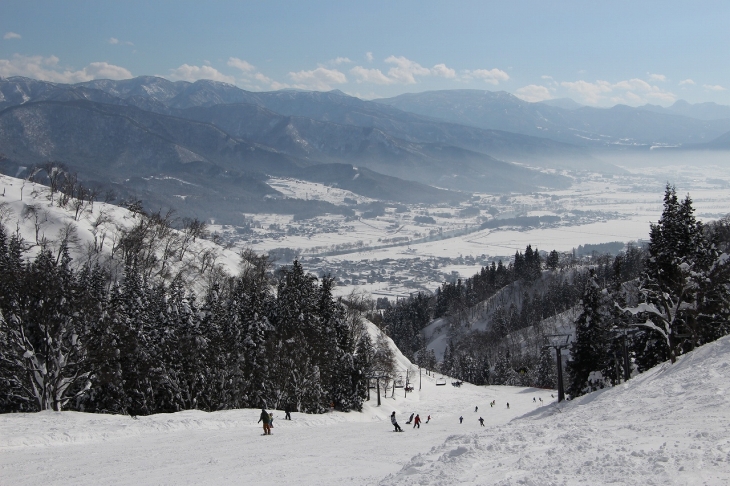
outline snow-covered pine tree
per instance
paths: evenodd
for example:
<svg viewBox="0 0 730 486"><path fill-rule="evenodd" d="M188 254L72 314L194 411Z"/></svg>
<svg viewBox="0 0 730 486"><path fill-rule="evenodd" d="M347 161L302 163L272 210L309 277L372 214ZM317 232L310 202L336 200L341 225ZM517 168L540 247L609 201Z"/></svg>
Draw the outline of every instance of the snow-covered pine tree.
<svg viewBox="0 0 730 486"><path fill-rule="evenodd" d="M571 379L566 392L572 397L576 397L588 392L593 391L603 386L602 382L590 379L591 372L598 372L606 367L609 340L608 331L610 324L607 307L608 299L608 291L599 287L594 270L590 268L581 303L582 311L575 323L575 338L570 347L570 358L567 364L567 370Z"/></svg>
<svg viewBox="0 0 730 486"><path fill-rule="evenodd" d="M693 347L698 341L698 331L696 317L698 309L698 292L703 283L702 264L706 250L701 223L694 218L691 200L688 195L681 204L678 199L675 188L668 184L665 191L663 213L657 224L652 224L650 230L649 257L646 263L639 290L642 302L638 306L623 309L640 317L635 324L644 327L643 332L636 336L637 360L641 371L669 358L674 363L677 355Z"/></svg>
<svg viewBox="0 0 730 486"><path fill-rule="evenodd" d="M535 382L532 386L539 388L547 388L552 389L556 388L557 382L556 358L551 348L543 347L540 353L540 355L535 372Z"/></svg>

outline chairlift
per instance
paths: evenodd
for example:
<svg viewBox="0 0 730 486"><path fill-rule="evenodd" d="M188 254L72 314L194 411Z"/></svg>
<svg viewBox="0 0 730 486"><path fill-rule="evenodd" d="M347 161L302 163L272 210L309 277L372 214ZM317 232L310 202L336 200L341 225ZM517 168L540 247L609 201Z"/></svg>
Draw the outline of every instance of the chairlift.
<svg viewBox="0 0 730 486"><path fill-rule="evenodd" d="M438 386L444 386L446 385L446 381L443 376L441 378L437 379L436 384Z"/></svg>

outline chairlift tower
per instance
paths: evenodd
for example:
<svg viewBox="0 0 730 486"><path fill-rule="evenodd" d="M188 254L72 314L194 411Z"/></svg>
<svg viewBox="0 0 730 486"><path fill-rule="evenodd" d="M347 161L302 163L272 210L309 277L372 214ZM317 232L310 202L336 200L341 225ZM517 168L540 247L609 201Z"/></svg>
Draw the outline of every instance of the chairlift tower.
<svg viewBox="0 0 730 486"><path fill-rule="evenodd" d="M555 349L557 362L558 402L562 402L565 398L563 381L562 360L561 350L569 346L570 338L570 334L556 334L552 335L546 335L545 338L546 344L542 347Z"/></svg>

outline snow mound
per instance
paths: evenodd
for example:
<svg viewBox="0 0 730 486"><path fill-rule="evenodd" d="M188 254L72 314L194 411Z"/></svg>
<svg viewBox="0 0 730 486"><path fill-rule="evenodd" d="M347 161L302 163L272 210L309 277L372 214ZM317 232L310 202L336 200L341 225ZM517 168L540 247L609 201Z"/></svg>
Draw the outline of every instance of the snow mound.
<svg viewBox="0 0 730 486"><path fill-rule="evenodd" d="M380 484L409 484L432 485L461 484L525 485L622 484L730 484L730 399L727 392L730 387L730 335L681 357L674 365L664 363L622 385L583 396L573 401L542 408L508 423L482 431L450 437L427 453L416 455L397 473L386 477Z"/></svg>

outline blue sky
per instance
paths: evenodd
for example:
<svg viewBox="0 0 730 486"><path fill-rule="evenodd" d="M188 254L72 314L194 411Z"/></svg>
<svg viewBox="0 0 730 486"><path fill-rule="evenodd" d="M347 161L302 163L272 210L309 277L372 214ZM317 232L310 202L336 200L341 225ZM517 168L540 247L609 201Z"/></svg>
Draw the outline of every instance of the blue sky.
<svg viewBox="0 0 730 486"><path fill-rule="evenodd" d="M76 82L98 78L118 79L141 75L158 75L174 80L217 79L251 90L291 88L322 90L336 89L365 98L392 96L406 92L464 88L508 91L529 101L568 97L585 104L597 106L656 104L668 105L679 99L730 104L730 2L572 1L553 2L539 1L319 1L65 1L1 0L0 5L0 77L20 75L60 82Z"/></svg>

